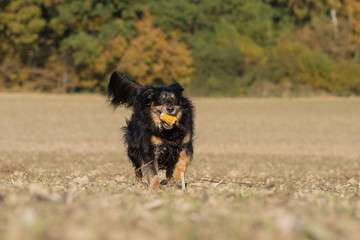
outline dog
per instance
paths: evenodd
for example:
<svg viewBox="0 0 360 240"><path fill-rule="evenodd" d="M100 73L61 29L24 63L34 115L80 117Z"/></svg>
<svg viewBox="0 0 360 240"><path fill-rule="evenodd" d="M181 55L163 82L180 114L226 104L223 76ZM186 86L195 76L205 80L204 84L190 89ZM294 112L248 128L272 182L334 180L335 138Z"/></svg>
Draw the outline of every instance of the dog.
<svg viewBox="0 0 360 240"><path fill-rule="evenodd" d="M109 103L115 108L122 106L129 108L133 110L130 120L126 120L126 127L123 127L124 134L124 138L127 148L127 154L135 169L135 186L141 185L143 176L145 176L150 189L155 189L162 188L163 186L158 178L157 172L160 170L166 170L167 185L185 188L184 174L193 158L194 113L194 108L192 102L182 94L184 88L178 83L162 87L152 86L143 86L123 73L116 70L111 76L107 89L107 98ZM167 114L178 119L172 126L161 119L161 114Z"/></svg>

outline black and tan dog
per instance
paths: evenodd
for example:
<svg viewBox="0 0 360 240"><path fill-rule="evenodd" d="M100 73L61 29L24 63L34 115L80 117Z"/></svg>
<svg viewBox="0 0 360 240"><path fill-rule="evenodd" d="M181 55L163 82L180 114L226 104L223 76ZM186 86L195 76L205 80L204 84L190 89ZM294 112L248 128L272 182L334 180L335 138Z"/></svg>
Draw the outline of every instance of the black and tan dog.
<svg viewBox="0 0 360 240"><path fill-rule="evenodd" d="M115 108L121 105L132 108L133 112L131 119L126 121L127 126L123 128L124 132L124 137L127 147L128 156L135 167L135 185L141 184L144 175L151 189L161 188L160 181L157 176L157 170L166 170L166 178L170 186L175 185L185 187L184 179L184 175L193 155L193 106L190 100L182 95L183 90L182 86L178 83L163 87L156 87L152 86L148 87L143 86L123 73L115 71L111 76L107 91L108 100ZM174 117L178 120L172 125L162 121L160 115L164 113Z"/></svg>

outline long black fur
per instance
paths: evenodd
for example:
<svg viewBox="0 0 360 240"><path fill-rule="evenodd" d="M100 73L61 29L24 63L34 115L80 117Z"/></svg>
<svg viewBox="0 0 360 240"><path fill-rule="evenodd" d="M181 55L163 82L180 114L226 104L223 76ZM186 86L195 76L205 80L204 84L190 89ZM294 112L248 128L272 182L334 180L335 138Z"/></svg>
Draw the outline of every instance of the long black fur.
<svg viewBox="0 0 360 240"><path fill-rule="evenodd" d="M182 95L183 89L179 83L175 83L171 85L163 87L146 87L141 85L121 72L114 72L111 77L108 85L107 94L110 104L115 107L122 106L133 108L133 113L130 119L126 121L127 126L123 128L124 132L124 139L127 146L128 155L135 168L135 172L137 179L141 179L143 175L150 176L156 175L158 170L166 170L166 176L169 181L172 178L176 164L179 160L180 152L184 151L191 161L193 154L193 137L194 131L193 127L194 109L190 100ZM160 125L154 122L154 106L170 108L175 107L179 110L177 112L178 122L170 129L166 129L162 121ZM161 140L161 144L154 144L153 137ZM164 100L160 98L163 95L169 97ZM175 96L175 100L169 98Z"/></svg>
<svg viewBox="0 0 360 240"><path fill-rule="evenodd" d="M136 98L137 96L143 88L142 86L133 79L130 78L125 74L121 72L115 71L112 75L109 82L107 90L107 95L110 102L115 108L122 104L126 106L127 107L133 107L135 104Z"/></svg>

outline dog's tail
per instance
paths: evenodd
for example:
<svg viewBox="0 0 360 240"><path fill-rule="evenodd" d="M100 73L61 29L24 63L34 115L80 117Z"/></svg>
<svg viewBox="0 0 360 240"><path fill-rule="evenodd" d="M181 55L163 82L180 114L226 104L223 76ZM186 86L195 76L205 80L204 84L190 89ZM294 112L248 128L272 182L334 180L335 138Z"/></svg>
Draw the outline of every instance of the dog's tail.
<svg viewBox="0 0 360 240"><path fill-rule="evenodd" d="M123 73L115 70L111 76L107 89L107 98L111 105L115 108L120 105L124 105L126 107L132 107L135 105L136 97L140 92L143 86Z"/></svg>

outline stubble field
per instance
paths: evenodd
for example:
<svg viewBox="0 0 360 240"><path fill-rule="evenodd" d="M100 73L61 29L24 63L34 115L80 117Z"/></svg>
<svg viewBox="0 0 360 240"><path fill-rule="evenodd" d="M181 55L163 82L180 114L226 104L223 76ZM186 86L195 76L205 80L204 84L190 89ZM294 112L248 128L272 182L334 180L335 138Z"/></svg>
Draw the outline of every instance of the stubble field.
<svg viewBox="0 0 360 240"><path fill-rule="evenodd" d="M123 109L113 110L105 104L105 98L100 96L80 95L2 94L0 96L0 239L241 239L360 239L360 98L266 99L193 99L196 110L195 157L186 175L187 189L183 191L168 187L163 190L150 191L144 186L135 188L133 169L126 156L120 129L131 112Z"/></svg>

